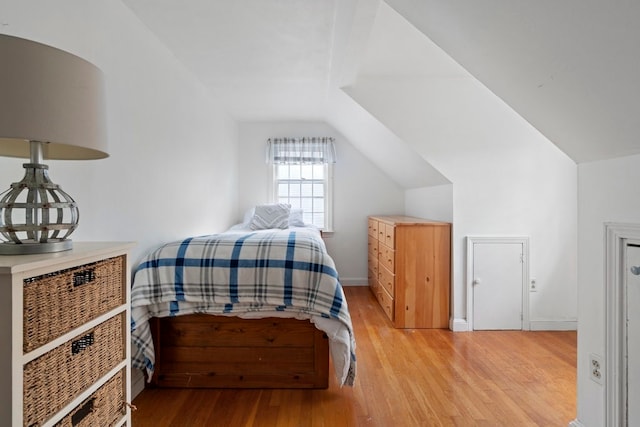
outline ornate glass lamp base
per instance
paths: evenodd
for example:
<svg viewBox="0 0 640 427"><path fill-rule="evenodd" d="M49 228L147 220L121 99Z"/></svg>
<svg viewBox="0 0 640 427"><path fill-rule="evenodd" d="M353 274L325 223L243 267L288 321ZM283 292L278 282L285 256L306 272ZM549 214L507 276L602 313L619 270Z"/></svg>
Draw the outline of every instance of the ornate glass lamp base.
<svg viewBox="0 0 640 427"><path fill-rule="evenodd" d="M48 253L65 251L72 249L72 241L67 239L61 240L50 240L45 243L36 242L27 240L21 243L5 242L0 243L0 255L24 255Z"/></svg>

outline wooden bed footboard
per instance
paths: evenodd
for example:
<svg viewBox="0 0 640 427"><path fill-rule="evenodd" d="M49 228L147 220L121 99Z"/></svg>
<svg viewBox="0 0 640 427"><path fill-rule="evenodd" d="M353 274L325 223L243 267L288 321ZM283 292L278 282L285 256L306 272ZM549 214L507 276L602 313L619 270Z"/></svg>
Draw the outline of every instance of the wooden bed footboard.
<svg viewBox="0 0 640 427"><path fill-rule="evenodd" d="M173 317L151 318L150 323L156 355L155 371L151 383L159 387L204 388L309 388L320 389L328 387L329 356L328 338L308 320L280 318L250 319L202 314L193 314Z"/></svg>

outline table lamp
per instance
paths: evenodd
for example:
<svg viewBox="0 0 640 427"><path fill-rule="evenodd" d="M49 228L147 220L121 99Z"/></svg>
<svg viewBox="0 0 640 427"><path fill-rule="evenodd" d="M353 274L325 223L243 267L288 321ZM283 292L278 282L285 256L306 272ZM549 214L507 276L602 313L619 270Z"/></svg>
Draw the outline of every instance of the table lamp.
<svg viewBox="0 0 640 427"><path fill-rule="evenodd" d="M68 237L78 227L79 213L76 201L50 180L47 165L43 164L44 159L76 160L105 158L107 145L103 78L101 71L89 62L67 52L36 42L0 33L0 156L29 158L29 163L22 164L26 173L21 181L11 184L9 189L0 194L0 255L33 254L64 251L72 248L72 242Z"/></svg>

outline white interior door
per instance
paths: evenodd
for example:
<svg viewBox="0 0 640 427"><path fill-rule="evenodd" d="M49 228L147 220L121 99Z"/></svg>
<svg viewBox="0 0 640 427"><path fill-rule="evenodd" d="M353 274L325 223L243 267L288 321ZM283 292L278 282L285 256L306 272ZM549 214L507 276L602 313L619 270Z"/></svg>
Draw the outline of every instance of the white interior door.
<svg viewBox="0 0 640 427"><path fill-rule="evenodd" d="M627 371L626 390L627 426L640 426L640 247L629 245L627 248L627 270L625 307L626 325L626 373Z"/></svg>
<svg viewBox="0 0 640 427"><path fill-rule="evenodd" d="M473 330L521 330L523 325L523 282L524 278L523 243L481 243L475 242L473 246Z"/></svg>

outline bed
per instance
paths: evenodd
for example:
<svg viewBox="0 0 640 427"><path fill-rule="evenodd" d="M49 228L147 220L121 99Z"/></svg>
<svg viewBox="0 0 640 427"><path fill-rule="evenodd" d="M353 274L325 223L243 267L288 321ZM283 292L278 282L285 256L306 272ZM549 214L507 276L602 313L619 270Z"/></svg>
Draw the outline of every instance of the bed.
<svg viewBox="0 0 640 427"><path fill-rule="evenodd" d="M158 386L173 387L297 388L326 388L328 384L329 353L339 385L353 385L356 371L355 342L349 311L333 260L328 255L318 229L308 226L250 230L245 224L236 226L224 233L190 238L166 244L151 253L141 261L134 274L131 296L132 366L145 370L148 381Z"/></svg>

